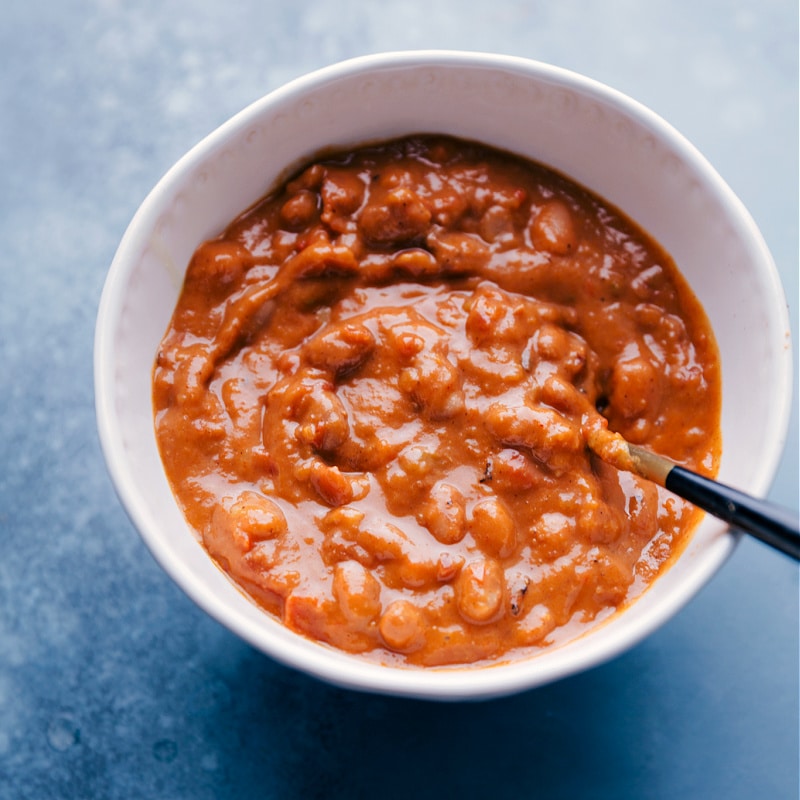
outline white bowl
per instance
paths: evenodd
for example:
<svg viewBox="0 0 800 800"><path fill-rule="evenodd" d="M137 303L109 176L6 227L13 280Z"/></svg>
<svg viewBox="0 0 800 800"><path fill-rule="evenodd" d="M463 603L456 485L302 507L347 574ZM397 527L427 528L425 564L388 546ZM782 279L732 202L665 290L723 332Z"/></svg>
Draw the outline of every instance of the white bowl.
<svg viewBox="0 0 800 800"><path fill-rule="evenodd" d="M723 371L723 451L719 479L757 495L766 494L783 448L789 416L791 367L788 315L778 275L762 237L742 204L699 152L661 118L624 95L584 77L548 65L512 57L471 53L427 51L381 54L340 63L294 81L246 108L192 149L161 180L140 207L121 242L107 278L98 314L95 348L96 407L102 448L122 503L158 562L198 605L245 640L277 660L340 686L390 694L439 699L486 698L533 687L597 665L631 647L671 617L709 580L733 550L737 538L722 523L707 517L675 564L630 608L577 640L524 661L490 667L431 670L379 666L297 636L245 598L207 556L178 509L165 476L154 436L151 375L156 349L170 319L190 256L200 242L221 232L226 224L269 190L291 168L329 146L345 146L412 133L441 132L484 142L548 164L604 197L649 231L671 254L706 309L718 339Z"/></svg>

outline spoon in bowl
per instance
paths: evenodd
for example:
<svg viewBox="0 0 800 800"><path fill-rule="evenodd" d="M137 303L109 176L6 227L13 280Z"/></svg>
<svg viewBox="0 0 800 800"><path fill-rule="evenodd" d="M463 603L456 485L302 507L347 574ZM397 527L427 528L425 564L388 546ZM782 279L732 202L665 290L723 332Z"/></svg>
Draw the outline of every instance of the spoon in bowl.
<svg viewBox="0 0 800 800"><path fill-rule="evenodd" d="M628 471L654 482L716 517L753 536L796 560L800 560L800 532L797 515L785 509L698 474L665 457L628 442L619 434L608 430L605 417L592 415L584 418L583 432L588 448L604 461L618 469Z"/></svg>

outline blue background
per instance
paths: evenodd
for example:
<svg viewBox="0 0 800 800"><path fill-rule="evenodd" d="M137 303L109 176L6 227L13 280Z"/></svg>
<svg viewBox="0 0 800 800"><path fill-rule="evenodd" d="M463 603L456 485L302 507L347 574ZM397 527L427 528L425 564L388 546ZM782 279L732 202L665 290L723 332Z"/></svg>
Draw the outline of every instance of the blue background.
<svg viewBox="0 0 800 800"><path fill-rule="evenodd" d="M142 198L176 159L231 114L292 77L343 58L383 50L428 47L485 50L532 57L582 72L630 94L668 119L703 151L752 212L772 251L784 281L797 342L798 280L798 10L795 0L557 0L450 0L383 3L372 0L211 2L207 0L5 0L0 19L0 443L0 797L7 798L491 797L496 798L798 798L798 572L795 564L757 543L744 540L726 566L689 606L647 641L612 662L560 683L494 702L444 705L362 695L326 686L268 661L200 612L157 567L119 506L104 467L95 430L92 382L93 328L101 287L118 242ZM798 419L795 399L789 442L771 497L798 509Z"/></svg>

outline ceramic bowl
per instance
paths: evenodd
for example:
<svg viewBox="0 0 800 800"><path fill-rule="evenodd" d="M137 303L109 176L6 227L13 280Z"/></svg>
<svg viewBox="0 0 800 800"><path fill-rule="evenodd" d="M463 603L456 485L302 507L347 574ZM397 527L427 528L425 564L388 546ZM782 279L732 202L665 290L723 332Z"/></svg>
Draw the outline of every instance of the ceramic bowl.
<svg viewBox="0 0 800 800"><path fill-rule="evenodd" d="M778 275L763 239L745 208L702 155L668 123L635 101L586 77L534 61L488 54L426 51L382 54L339 63L296 80L263 97L217 129L180 159L145 199L125 233L107 276L97 319L95 350L96 409L103 452L121 501L156 560L200 607L256 648L283 663L340 686L382 693L444 700L475 699L509 694L574 674L616 656L649 635L685 605L716 572L734 549L738 536L712 517L703 520L685 551L640 599L608 622L576 640L526 660L493 666L432 670L380 666L295 635L247 599L212 562L184 520L165 477L154 434L150 378L157 347L170 319L190 256L200 242L215 235L303 161L329 147L342 147L419 132L444 133L487 143L549 165L613 203L665 246L705 307L719 342L723 379L723 451L719 479L760 496L767 492L783 448L789 414L791 388L788 316Z"/></svg>

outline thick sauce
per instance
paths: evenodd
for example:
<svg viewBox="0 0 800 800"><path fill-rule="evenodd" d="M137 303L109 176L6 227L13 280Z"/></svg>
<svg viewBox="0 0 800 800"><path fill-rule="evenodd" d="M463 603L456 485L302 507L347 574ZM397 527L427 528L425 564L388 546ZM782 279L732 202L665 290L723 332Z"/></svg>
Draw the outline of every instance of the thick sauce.
<svg viewBox="0 0 800 800"><path fill-rule="evenodd" d="M462 664L523 654L577 635L637 596L683 546L698 515L686 504L653 485L602 463L587 450L583 432L602 413L621 435L709 475L715 473L719 455L720 376L714 339L703 311L662 249L627 219L582 188L538 165L474 144L441 137L415 137L329 157L312 165L230 225L222 236L201 246L192 259L172 321L159 350L154 373L155 424L164 465L179 503L213 559L255 600L303 635L389 663L421 665Z"/></svg>

